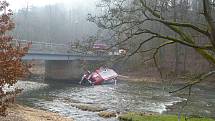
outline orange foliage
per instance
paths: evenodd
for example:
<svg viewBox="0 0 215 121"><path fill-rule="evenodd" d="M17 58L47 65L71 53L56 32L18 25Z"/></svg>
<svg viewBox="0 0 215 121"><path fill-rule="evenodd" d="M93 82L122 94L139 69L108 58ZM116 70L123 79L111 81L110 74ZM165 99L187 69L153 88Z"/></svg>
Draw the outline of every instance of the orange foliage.
<svg viewBox="0 0 215 121"><path fill-rule="evenodd" d="M14 100L15 95L21 91L22 90L16 89L15 91L9 92L4 92L2 88L6 85L12 86L18 81L16 80L25 76L27 72L27 66L23 63L21 59L28 51L30 45L25 45L27 46L23 47L19 44L15 43L13 43L13 39L12 36L6 34L12 30L15 26L14 22L11 20L11 16L13 15L11 10L7 10L7 8L9 4L5 1L0 1L0 49L0 115L5 115L6 110L9 103L13 102Z"/></svg>

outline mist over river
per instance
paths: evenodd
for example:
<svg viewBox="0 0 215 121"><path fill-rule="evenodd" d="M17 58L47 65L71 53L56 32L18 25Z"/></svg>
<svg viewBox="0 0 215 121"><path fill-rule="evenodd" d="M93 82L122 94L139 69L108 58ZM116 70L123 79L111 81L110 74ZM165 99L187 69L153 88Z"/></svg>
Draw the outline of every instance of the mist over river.
<svg viewBox="0 0 215 121"><path fill-rule="evenodd" d="M178 103L188 99L173 95L169 94L168 91L163 91L161 85L156 83L130 82L132 81L119 81L117 85L113 85L111 84L107 85L89 86L84 86L63 82L49 81L45 85L44 83L20 81L19 84L25 87L25 91L17 98L18 102L32 107L60 113L60 114L71 117L78 121L117 121L116 118L105 119L98 116L98 112L83 111L79 109L72 106L71 104L76 102L86 104L92 104L104 108L108 111L121 112L143 112L166 113L177 114L181 103ZM215 94L214 96L215 89L211 89L200 87L194 87L193 89L195 93L191 97L191 102L187 108L185 112L191 114L197 114L211 117L215 116ZM177 107L177 109L170 107Z"/></svg>

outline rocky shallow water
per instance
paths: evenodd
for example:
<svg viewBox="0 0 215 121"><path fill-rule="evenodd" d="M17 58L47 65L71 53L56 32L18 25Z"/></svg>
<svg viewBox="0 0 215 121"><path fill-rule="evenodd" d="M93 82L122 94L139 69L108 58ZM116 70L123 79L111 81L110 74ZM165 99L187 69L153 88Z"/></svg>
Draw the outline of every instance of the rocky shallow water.
<svg viewBox="0 0 215 121"><path fill-rule="evenodd" d="M186 100L186 98L182 98L182 95L169 94L168 90L163 92L161 84L149 83L122 81L115 85L108 84L110 85L87 86L89 87L69 83L61 82L54 82L46 84L42 83L30 82L19 82L26 84L25 86L27 89L18 97L18 101L23 103L29 106L42 109L60 113L60 114L71 117L78 121L116 121L116 118L111 118L107 119L98 116L99 111L103 111L103 108L105 111L116 112L143 112L162 113L166 113L177 114L181 104L183 104L178 102L182 102ZM195 93L193 93L194 100L193 104L192 102L186 110L186 113L192 114L194 113L207 116L213 116L215 111L214 109L215 103L215 99L214 90L201 87L194 87ZM96 107L102 110L94 111L86 109L85 104L92 107L92 106ZM32 83L31 88L27 88L28 83ZM84 110L80 108L85 108Z"/></svg>

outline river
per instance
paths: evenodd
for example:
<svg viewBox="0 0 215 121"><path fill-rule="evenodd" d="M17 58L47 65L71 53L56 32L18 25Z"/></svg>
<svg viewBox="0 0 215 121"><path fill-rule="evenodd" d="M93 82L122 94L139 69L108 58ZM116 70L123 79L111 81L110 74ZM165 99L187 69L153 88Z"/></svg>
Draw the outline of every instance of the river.
<svg viewBox="0 0 215 121"><path fill-rule="evenodd" d="M60 114L71 117L78 121L117 121L116 118L105 119L98 116L98 112L83 111L72 106L68 100L68 99L73 102L79 102L87 104L95 104L100 107L106 108L107 111L122 112L127 112L131 111L138 112L150 112L172 114L177 114L179 107L184 103L178 103L187 100L186 98L179 97L179 95L172 95L167 92L169 91L163 91L161 84L151 83L136 82L126 81L119 81L116 86L111 84L107 85L89 86L84 86L63 82L50 81L46 84L33 82L31 86L36 88L27 89L16 99L21 103L33 107L60 113ZM189 114L197 114L205 116L215 116L215 94L214 96L215 89L210 89L198 86L200 87L194 87L193 90L194 90L191 97L191 101L185 112ZM25 84L25 87L29 86L30 84ZM174 108L167 108L172 106ZM19 82L22 83L27 83L25 82Z"/></svg>

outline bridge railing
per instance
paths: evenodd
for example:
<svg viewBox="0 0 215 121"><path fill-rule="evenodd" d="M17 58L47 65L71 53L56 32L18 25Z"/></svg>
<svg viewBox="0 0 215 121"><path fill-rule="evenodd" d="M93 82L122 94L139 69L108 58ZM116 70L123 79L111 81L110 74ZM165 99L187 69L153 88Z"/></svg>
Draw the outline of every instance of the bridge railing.
<svg viewBox="0 0 215 121"><path fill-rule="evenodd" d="M24 44L22 45L29 43L31 44L31 46L29 50L31 52L46 53L67 53L67 51L69 48L69 46L65 44L48 43L46 42L39 42L24 40L15 40L14 38L14 42L17 44L22 44L20 45Z"/></svg>
<svg viewBox="0 0 215 121"><path fill-rule="evenodd" d="M19 44L24 45L28 43L31 43L31 46L29 50L30 53L41 53L58 54L65 54L78 55L82 55L99 56L116 55L118 55L118 53L117 51L107 52L92 51L88 51L83 49L81 49L75 46L73 46L70 44L60 44L54 43L40 42L24 40L20 40L14 39L13 42L18 45Z"/></svg>

